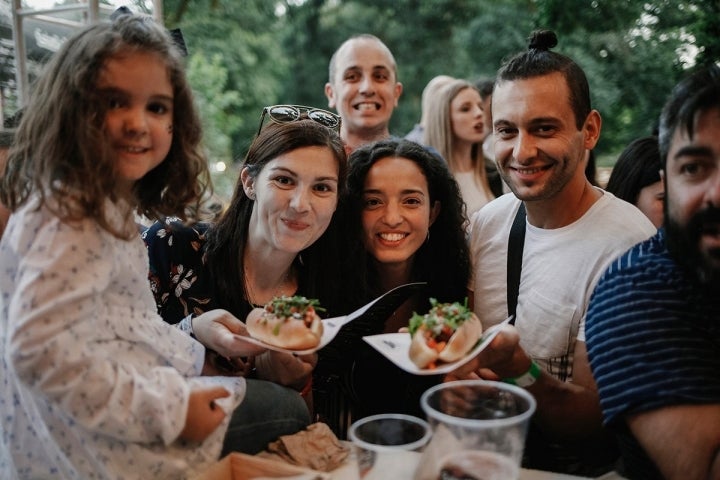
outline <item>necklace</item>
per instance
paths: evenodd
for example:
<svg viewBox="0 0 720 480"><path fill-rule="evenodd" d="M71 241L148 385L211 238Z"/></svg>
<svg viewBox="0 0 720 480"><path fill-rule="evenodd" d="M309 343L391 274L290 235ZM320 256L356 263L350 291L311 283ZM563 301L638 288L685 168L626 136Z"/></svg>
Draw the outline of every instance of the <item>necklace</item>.
<svg viewBox="0 0 720 480"><path fill-rule="evenodd" d="M291 281L292 265L286 271L280 283L274 291L273 294L267 297L263 296L258 296L253 289L252 284L246 270L244 273L244 281L247 294L247 302L254 308L263 308L264 304L271 300L273 297L286 296L286 291L289 287L292 291ZM268 299L261 303L258 301L264 298Z"/></svg>

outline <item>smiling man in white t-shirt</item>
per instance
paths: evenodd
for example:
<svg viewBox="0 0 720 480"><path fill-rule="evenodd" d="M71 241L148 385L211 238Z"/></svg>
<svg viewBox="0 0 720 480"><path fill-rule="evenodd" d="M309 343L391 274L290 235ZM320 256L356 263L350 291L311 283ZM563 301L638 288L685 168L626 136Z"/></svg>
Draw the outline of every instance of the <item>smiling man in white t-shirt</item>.
<svg viewBox="0 0 720 480"><path fill-rule="evenodd" d="M513 193L507 194L486 205L472 218L470 242L474 273L470 288L475 311L486 329L508 317L507 280L508 238L516 213L523 204L528 216L519 218L525 230L515 327L509 327L481 355L454 375L499 379L525 387L538 401L526 448L526 467L595 476L612 469L613 456L603 457L608 436L603 430L597 390L588 364L584 333L584 321L592 289L609 262L636 243L652 235L656 229L637 208L592 185L585 176L586 152L594 148L601 132L601 115L591 107L588 82L583 71L571 58L549 51L558 42L552 31L534 32L529 50L513 57L499 70L492 100L495 159L502 177Z"/></svg>

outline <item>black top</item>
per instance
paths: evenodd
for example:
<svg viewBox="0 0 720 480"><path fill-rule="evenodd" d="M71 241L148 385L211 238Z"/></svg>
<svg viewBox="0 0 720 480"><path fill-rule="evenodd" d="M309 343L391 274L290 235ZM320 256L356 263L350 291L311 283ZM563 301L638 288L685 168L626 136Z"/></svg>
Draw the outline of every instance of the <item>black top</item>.
<svg viewBox="0 0 720 480"><path fill-rule="evenodd" d="M196 316L211 310L221 308L229 311L243 322L254 306L248 301L239 303L240 307L235 310L228 306L219 304L213 280L209 276L205 258L206 235L210 226L206 223L198 223L188 227L180 222L156 222L141 235L148 248L149 260L149 281L158 307L158 311L165 321L174 325L192 313ZM243 288L238 285L238 295L242 295ZM226 268L239 268L229 264ZM299 285L298 292L303 290Z"/></svg>

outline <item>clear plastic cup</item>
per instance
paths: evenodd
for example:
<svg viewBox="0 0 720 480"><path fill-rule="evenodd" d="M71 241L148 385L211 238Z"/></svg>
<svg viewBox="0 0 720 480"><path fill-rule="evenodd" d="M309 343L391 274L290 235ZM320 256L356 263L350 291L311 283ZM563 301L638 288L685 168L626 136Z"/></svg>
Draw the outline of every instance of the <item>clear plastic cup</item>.
<svg viewBox="0 0 720 480"><path fill-rule="evenodd" d="M458 479L499 480L510 480L519 478L522 456L529 423L536 406L535 398L522 388L504 383L479 380L465 380L439 384L426 391L421 398L421 405L433 430L433 436L423 453L414 477L418 480Z"/></svg>
<svg viewBox="0 0 720 480"><path fill-rule="evenodd" d="M364 480L383 479L411 479L420 458L420 452L428 442L432 434L430 426L427 422L417 417L400 414L381 414L360 419L351 425L348 435L354 445L359 471L359 477Z"/></svg>

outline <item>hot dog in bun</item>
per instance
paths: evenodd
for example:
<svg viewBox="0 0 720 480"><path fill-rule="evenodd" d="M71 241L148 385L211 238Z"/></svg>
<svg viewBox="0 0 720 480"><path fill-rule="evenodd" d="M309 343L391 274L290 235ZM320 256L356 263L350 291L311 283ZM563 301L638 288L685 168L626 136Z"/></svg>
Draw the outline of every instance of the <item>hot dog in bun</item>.
<svg viewBox="0 0 720 480"><path fill-rule="evenodd" d="M316 347L320 342L323 331L323 325L315 310L322 310L318 305L318 301L301 296L282 296L274 298L262 308L257 308L251 311L246 320L246 325L248 332L251 336L268 344L292 350L303 350Z"/></svg>
<svg viewBox="0 0 720 480"><path fill-rule="evenodd" d="M482 335L482 326L477 316L465 306L457 302L453 303L437 303L436 299L430 298L432 309L425 315L414 314L410 321L409 330L412 338L409 353L411 361L420 368L435 368L439 362L452 362L460 359L474 347Z"/></svg>

